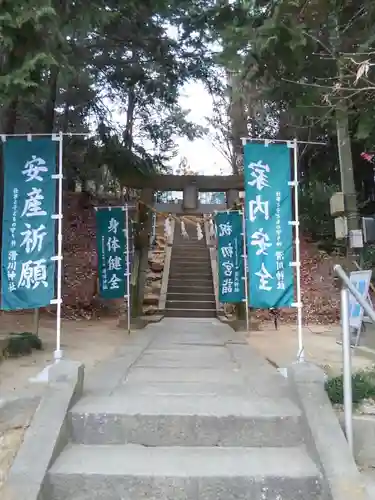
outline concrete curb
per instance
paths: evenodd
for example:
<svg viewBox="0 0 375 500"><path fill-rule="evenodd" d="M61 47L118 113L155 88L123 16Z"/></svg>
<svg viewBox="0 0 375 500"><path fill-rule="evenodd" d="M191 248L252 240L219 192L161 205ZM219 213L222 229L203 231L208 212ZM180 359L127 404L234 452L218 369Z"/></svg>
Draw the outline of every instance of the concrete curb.
<svg viewBox="0 0 375 500"><path fill-rule="evenodd" d="M357 463L361 466L369 466L367 465L375 466L375 419L374 415L357 415L353 414L353 436L354 454ZM344 416L343 412L339 412L338 418L342 429L344 429Z"/></svg>
<svg viewBox="0 0 375 500"><path fill-rule="evenodd" d="M166 303L167 297L167 293L169 278L170 268L172 251L172 247L174 238L175 225L175 221L173 218L171 221L171 230L172 232L171 241L166 243L165 252L165 258L162 279L158 307L158 311L164 311Z"/></svg>
<svg viewBox="0 0 375 500"><path fill-rule="evenodd" d="M325 376L323 370L309 363L301 363L288 366L288 379L294 391L303 412L307 429L310 436L307 443L317 462L320 466L326 480L332 500L370 500L364 482L352 456L337 418L324 388Z"/></svg>
<svg viewBox="0 0 375 500"><path fill-rule="evenodd" d="M209 234L209 221L205 219L204 224L204 230L206 237L206 244L209 251L212 275L214 292L215 298L217 316L220 312L219 294L218 273L217 266L217 251L215 242L210 241Z"/></svg>
<svg viewBox="0 0 375 500"><path fill-rule="evenodd" d="M217 263L217 251L215 247L210 247L209 250L211 266L212 277L215 296L216 310L216 311L218 315L220 311L219 292L218 274Z"/></svg>
<svg viewBox="0 0 375 500"><path fill-rule="evenodd" d="M82 395L84 378L84 366L76 362L62 360L51 367L49 372L50 381L46 392L39 405L30 426L25 433L24 440L10 470L8 478L1 493L2 500L47 500L44 491L44 482L48 469L68 442L69 434L67 415L68 410L73 406Z"/></svg>

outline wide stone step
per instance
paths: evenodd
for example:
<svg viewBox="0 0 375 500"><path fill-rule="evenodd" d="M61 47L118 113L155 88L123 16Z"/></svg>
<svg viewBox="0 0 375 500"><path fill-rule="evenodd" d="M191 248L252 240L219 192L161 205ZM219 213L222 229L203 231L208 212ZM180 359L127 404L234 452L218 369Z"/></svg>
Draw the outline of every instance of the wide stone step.
<svg viewBox="0 0 375 500"><path fill-rule="evenodd" d="M212 284L212 277L207 275L200 275L182 274L173 273L169 278L169 283L174 284L178 282L181 284L185 284L189 285L196 282L196 283L203 284Z"/></svg>
<svg viewBox="0 0 375 500"><path fill-rule="evenodd" d="M208 251L208 248L205 242L194 240L188 239L190 240L185 240L175 241L174 239L173 245L173 249L182 250L185 248L200 250L204 250Z"/></svg>
<svg viewBox="0 0 375 500"><path fill-rule="evenodd" d="M191 293L196 294L208 293L213 294L213 286L212 282L208 283L204 282L199 284L190 284L192 283L186 284L182 283L180 279L173 282L169 281L168 286L168 293Z"/></svg>
<svg viewBox="0 0 375 500"><path fill-rule="evenodd" d="M196 300L173 300L167 296L166 308L182 309L186 308L187 309L207 309L205 310L211 309L216 310L216 304L215 300L205 300L204 297L201 299L196 296Z"/></svg>
<svg viewBox="0 0 375 500"><path fill-rule="evenodd" d="M174 272L170 271L170 276L171 278L180 279L197 279L201 280L205 279L208 280L212 280L212 273L210 272L198 272L190 272L188 268L184 268L179 271L175 270Z"/></svg>
<svg viewBox="0 0 375 500"><path fill-rule="evenodd" d="M202 276L207 277L212 280L212 274L210 265L206 265L201 267L192 266L181 264L182 265L171 266L170 269L170 274L168 275L175 274L180 274L198 276Z"/></svg>
<svg viewBox="0 0 375 500"><path fill-rule="evenodd" d="M290 400L281 398L239 397L225 395L209 397L205 395L183 396L162 394L153 396L126 394L127 383L117 393L117 398L109 396L82 399L70 412L71 431L73 441L82 444L125 444L130 443L151 446L270 446L278 447L299 445L303 440L303 427L301 421L301 412ZM199 367L197 362L192 364L198 371Z"/></svg>
<svg viewBox="0 0 375 500"><path fill-rule="evenodd" d="M195 278L200 277L211 279L212 279L212 274L211 269L208 265L205 267L201 269L197 269L193 267L191 268L187 265L182 264L178 266L174 266L171 270L170 268L170 274L172 273L177 275L181 275L184 277L191 276Z"/></svg>
<svg viewBox="0 0 375 500"><path fill-rule="evenodd" d="M212 274L211 266L210 262L201 263L197 264L187 263L182 261L180 262L172 262L170 266L170 272L175 271L180 272L182 271L186 273L187 272L200 273Z"/></svg>
<svg viewBox="0 0 375 500"><path fill-rule="evenodd" d="M189 255L188 259L185 252L185 255L177 256L175 256L172 253L171 264L185 264L185 263L201 265L208 264L210 264L210 260L208 257L204 256L198 256L192 257Z"/></svg>
<svg viewBox="0 0 375 500"><path fill-rule="evenodd" d="M172 259L170 267L171 270L176 269L187 268L196 270L196 272L204 271L205 270L209 270L211 273L211 262L208 260L201 262L194 262L190 260L178 261L176 261Z"/></svg>
<svg viewBox="0 0 375 500"><path fill-rule="evenodd" d="M186 249L182 251L177 251L174 249L172 249L172 259L174 258L180 260L196 261L203 260L210 260L210 256L208 251L206 250L203 252L193 252L189 250L189 252L186 251Z"/></svg>
<svg viewBox="0 0 375 500"><path fill-rule="evenodd" d="M173 245L172 249L172 253L173 255L177 255L192 256L196 255L205 256L209 255L209 251L207 247L192 245L178 246Z"/></svg>
<svg viewBox="0 0 375 500"><path fill-rule="evenodd" d="M184 309L171 308L169 307L164 310L165 317L184 318L216 318L217 314L216 315L216 310L212 309L188 309L184 308Z"/></svg>
<svg viewBox="0 0 375 500"><path fill-rule="evenodd" d="M211 277L203 276L194 276L188 275L182 278L180 276L174 277L176 276L171 276L169 279L168 284L174 284L181 283L189 285L195 283L199 285L205 285L209 283L212 283L212 279Z"/></svg>
<svg viewBox="0 0 375 500"><path fill-rule="evenodd" d="M47 479L46 492L50 500L143 500L309 500L323 500L322 481L318 469L302 447L281 449L269 448L188 448L184 447L172 448L165 447L151 448L133 445L117 446L93 446L71 445L60 456L49 471Z"/></svg>
<svg viewBox="0 0 375 500"><path fill-rule="evenodd" d="M172 257L171 255L172 262L179 261L177 262L182 262L187 263L185 262L193 263L210 262L210 259L208 254L207 253L201 254L191 254L187 251L185 250L184 252L180 254L175 254L172 250Z"/></svg>
<svg viewBox="0 0 375 500"><path fill-rule="evenodd" d="M190 301L195 299L197 301L203 300L204 301L215 302L215 296L213 292L212 293L212 286L210 292L200 293L188 291L188 292L181 293L170 291L168 291L167 296L167 301Z"/></svg>

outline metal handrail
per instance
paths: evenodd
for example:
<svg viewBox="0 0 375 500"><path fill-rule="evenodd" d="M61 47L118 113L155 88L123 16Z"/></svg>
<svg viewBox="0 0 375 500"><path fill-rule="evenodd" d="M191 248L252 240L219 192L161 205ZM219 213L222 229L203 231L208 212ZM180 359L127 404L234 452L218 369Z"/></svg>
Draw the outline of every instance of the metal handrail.
<svg viewBox="0 0 375 500"><path fill-rule="evenodd" d="M360 293L357 289L350 281L348 276L340 265L335 265L334 270L335 274L341 279L343 283L349 290L373 322L375 323L375 313L368 302L366 300Z"/></svg>
<svg viewBox="0 0 375 500"><path fill-rule="evenodd" d="M345 433L351 453L353 451L353 413L352 390L352 373L351 350L350 314L349 309L349 291L375 324L375 313L367 301L350 281L348 276L340 265L334 265L334 272L341 280L342 284L341 291L341 305L340 309L341 313L342 339L343 361L343 382L344 404Z"/></svg>

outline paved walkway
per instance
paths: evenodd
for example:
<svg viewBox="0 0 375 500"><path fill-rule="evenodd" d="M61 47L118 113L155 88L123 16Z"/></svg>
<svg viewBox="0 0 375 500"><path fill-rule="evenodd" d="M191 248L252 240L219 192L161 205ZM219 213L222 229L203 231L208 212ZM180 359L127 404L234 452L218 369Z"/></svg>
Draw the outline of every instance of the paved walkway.
<svg viewBox="0 0 375 500"><path fill-rule="evenodd" d="M287 397L288 390L279 392L282 386L287 386L271 364L261 357L246 341L242 333L237 333L216 319L182 318L165 318L162 322L150 325L144 330L133 334L126 340L124 348L119 350L117 357L104 363L88 377L85 385L92 396L118 396L131 394L140 396L153 395L183 396L247 395L248 400L250 394L265 397ZM248 384L249 378L256 376L257 384ZM277 380L277 387L273 388L269 378Z"/></svg>
<svg viewBox="0 0 375 500"><path fill-rule="evenodd" d="M298 500L323 499L321 477L317 466L307 452L305 441L305 429L300 409L293 401L287 381L268 363L257 355L243 337L215 319L190 319L168 318L158 324L150 325L143 331L132 334L116 358L102 365L86 380L84 397L73 407L70 414L71 442L50 470L51 500L79 499L136 500L144 499L187 500L236 500L291 498Z"/></svg>

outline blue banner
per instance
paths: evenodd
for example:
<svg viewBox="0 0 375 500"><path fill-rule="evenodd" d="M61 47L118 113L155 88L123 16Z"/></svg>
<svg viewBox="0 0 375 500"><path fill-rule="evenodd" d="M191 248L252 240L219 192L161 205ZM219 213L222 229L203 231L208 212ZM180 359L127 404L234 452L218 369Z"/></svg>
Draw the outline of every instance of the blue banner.
<svg viewBox="0 0 375 500"><path fill-rule="evenodd" d="M56 174L57 142L49 138L33 138L29 141L25 138L7 138L3 148L4 178L4 201L2 234L1 305L2 310L14 310L46 307L54 297L55 263L52 259L55 255L55 221L51 216L55 214L56 198L56 181L52 176Z"/></svg>
<svg viewBox="0 0 375 500"><path fill-rule="evenodd" d="M218 251L218 266L219 288L219 301L222 303L238 303L244 300L245 296L244 291L244 273L242 216L239 211L218 212L215 219L217 229Z"/></svg>
<svg viewBox="0 0 375 500"><path fill-rule="evenodd" d="M108 207L97 209L96 216L96 231L98 259L100 294L102 298L115 299L124 297L128 295L127 284L127 274L130 273L130 262L128 270L126 257L127 249L127 240L125 232L125 212L120 208L115 207L110 209Z"/></svg>
<svg viewBox="0 0 375 500"><path fill-rule="evenodd" d="M287 144L269 144L269 145L249 143L244 146L244 167L247 247L248 254L249 282L249 306L256 308L277 308L290 306L294 301L294 277L293 268L289 265L293 260L293 234L292 227L289 223L292 219L292 206L291 199L292 191L289 183L291 179L291 151Z"/></svg>

